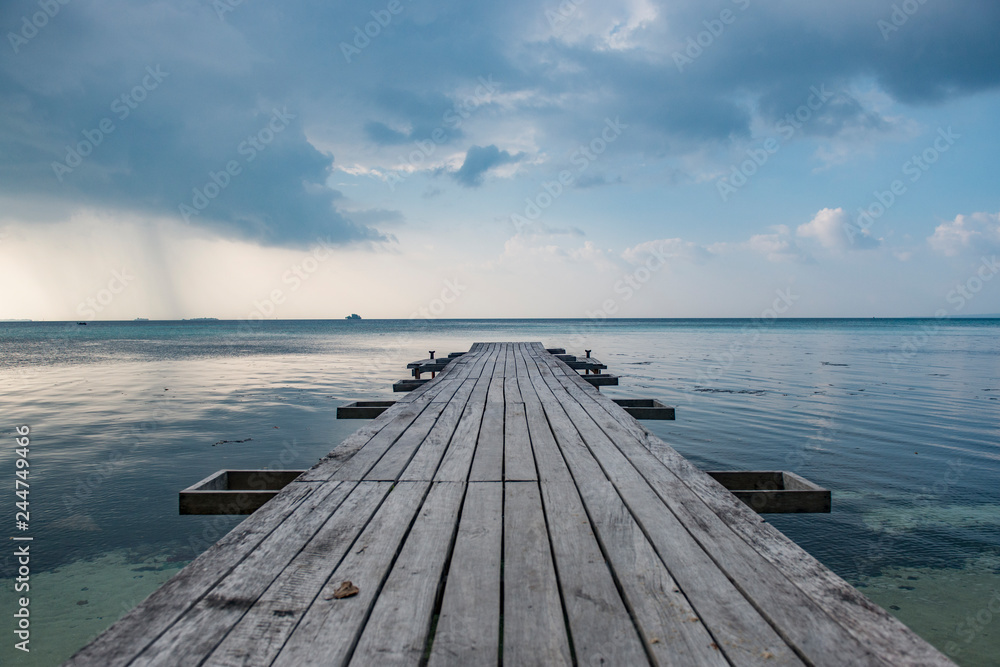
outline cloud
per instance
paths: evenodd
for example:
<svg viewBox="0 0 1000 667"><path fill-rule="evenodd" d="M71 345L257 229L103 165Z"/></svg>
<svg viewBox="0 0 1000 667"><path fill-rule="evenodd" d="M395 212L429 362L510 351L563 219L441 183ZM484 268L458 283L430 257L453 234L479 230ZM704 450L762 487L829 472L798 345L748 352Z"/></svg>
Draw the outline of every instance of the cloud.
<svg viewBox="0 0 1000 667"><path fill-rule="evenodd" d="M629 127L601 159L643 164L645 159L711 155L722 147L746 140L806 102L813 86L826 85L839 94L814 114L801 133L831 140L848 134L874 143L893 126L870 99L848 92L856 82L870 82L893 103L938 104L1000 87L999 3L994 0L960 0L922 4L900 29L884 38L877 25L892 9L866 0L832 3L743 3L636 0L581 3L555 26L546 19L546 8L527 0L473 5L439 0L407 4L346 63L341 50L372 20L370 10L350 3L298 4L237 3L220 17L217 3L108 0L61 11L34 37L0 59L0 198L13 202L24 219L65 220L82 208L181 218L179 209L235 159L242 172L189 221L215 233L271 245L303 245L319 235L340 242L386 239L374 225L345 213L328 181L335 164L385 174L421 141L437 151L413 168L432 172L448 162L457 141L471 147L453 177L465 187L478 187L489 170L521 160L521 149L532 156L559 155L595 138L604 118L621 118ZM682 72L671 57L701 33L724 5L737 18ZM108 117L115 127L61 183L51 168ZM274 108L296 116L251 162L238 150L243 141L264 131ZM170 74L122 119L109 106L142 84L148 66ZM0 2L0 25L18 28L26 4ZM484 79L498 82L497 93L476 94ZM601 184L593 178L579 180L577 188Z"/></svg>
<svg viewBox="0 0 1000 667"><path fill-rule="evenodd" d="M265 46L218 17L208 5L155 3L137 4L113 1L59 13L17 55L0 60L0 64L0 198L15 201L21 219L41 223L69 219L76 210L104 210L126 214L117 217L168 216L225 236L267 245L305 247L320 237L331 243L387 239L378 230L353 221L336 208L340 193L326 185L335 157L316 148L306 134L304 97L279 82L284 75L265 66ZM9 2L0 15L2 25L14 25L17 11Z"/></svg>
<svg viewBox="0 0 1000 667"><path fill-rule="evenodd" d="M936 227L932 236L928 237L927 242L934 251L947 256L955 256L965 252L979 253L996 252L1000 247L1000 213L996 214L978 212L970 215L959 215L952 221L943 223Z"/></svg>
<svg viewBox="0 0 1000 667"><path fill-rule="evenodd" d="M880 244L879 240L872 237L867 229L859 231L852 223L844 210L838 207L834 209L828 208L821 209L810 222L799 225L796 231L797 237L814 239L825 249L837 252L845 252L851 250L876 248Z"/></svg>
<svg viewBox="0 0 1000 667"><path fill-rule="evenodd" d="M462 185L468 187L477 187L482 185L484 175L489 170L498 166L517 162L524 158L523 152L513 155L506 150L502 151L495 145L484 146L473 146L469 148L462 166L451 175Z"/></svg>
<svg viewBox="0 0 1000 667"><path fill-rule="evenodd" d="M620 175L615 177L611 178L604 174L592 173L594 174L585 174L581 176L573 183L574 187L581 189L586 189L614 184L620 184L624 181Z"/></svg>
<svg viewBox="0 0 1000 667"><path fill-rule="evenodd" d="M647 241L628 248L622 252L622 258L632 264L640 264L655 256L700 263L712 258L712 253L704 247L695 243L678 238L663 239Z"/></svg>
<svg viewBox="0 0 1000 667"><path fill-rule="evenodd" d="M760 234L754 235L746 242L746 246L752 251L763 255L771 262L808 262L812 261L810 257L800 249L791 236L788 228L783 225L775 226L775 231L770 234Z"/></svg>

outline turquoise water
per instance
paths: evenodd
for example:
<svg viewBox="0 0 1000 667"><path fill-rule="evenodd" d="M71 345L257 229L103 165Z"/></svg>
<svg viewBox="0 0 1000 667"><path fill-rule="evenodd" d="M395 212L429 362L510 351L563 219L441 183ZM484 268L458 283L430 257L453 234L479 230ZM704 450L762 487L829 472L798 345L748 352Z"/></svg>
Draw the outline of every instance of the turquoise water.
<svg viewBox="0 0 1000 667"><path fill-rule="evenodd" d="M15 559L11 548L0 559L5 585L0 604L6 623L0 650L2 664L56 664L79 648L240 521L238 517L179 517L176 492L221 468L308 468L362 423L335 420L335 406L350 399L392 398L391 382L406 376L405 362L463 349L480 340L534 340L580 353L588 348L622 378L620 387L601 390L611 396L656 398L678 407L676 422L646 422L648 427L703 469L792 470L834 491L831 515L768 516L770 522L964 666L994 664L1000 652L1000 330L1000 320L624 320L372 321L244 322L0 323L0 412L7 446L0 448L0 471L14 488L16 426L30 425L30 531L14 529L15 496L8 494L7 535L31 535L31 655L13 649Z"/></svg>

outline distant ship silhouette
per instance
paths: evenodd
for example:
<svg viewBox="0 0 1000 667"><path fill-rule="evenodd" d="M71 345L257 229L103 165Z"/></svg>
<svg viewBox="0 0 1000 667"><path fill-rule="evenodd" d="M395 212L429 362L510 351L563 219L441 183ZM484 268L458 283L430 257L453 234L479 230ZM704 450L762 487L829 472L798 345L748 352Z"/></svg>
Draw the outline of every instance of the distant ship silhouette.
<svg viewBox="0 0 1000 667"><path fill-rule="evenodd" d="M349 316L344 317L347 320L360 320L362 319L358 314L354 313Z"/></svg>

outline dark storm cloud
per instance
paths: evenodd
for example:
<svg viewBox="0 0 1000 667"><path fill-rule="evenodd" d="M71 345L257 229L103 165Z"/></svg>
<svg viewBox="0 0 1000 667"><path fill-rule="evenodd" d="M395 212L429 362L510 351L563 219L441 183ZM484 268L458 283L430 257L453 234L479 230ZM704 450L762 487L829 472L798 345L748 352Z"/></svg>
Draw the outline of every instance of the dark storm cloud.
<svg viewBox="0 0 1000 667"><path fill-rule="evenodd" d="M483 147L473 146L468 149L465 159L461 167L453 173L453 177L461 184L467 187L477 187L482 184L484 174L489 170L495 167L519 161L523 158L523 153L512 154L505 150L501 151L495 144Z"/></svg>
<svg viewBox="0 0 1000 667"><path fill-rule="evenodd" d="M402 10L375 31L367 26L384 4L360 6L314 0L276 4L226 2L221 16L209 1L75 2L65 5L29 38L22 37L23 19L38 11L37 2L14 0L0 7L0 29L8 36L0 59L0 197L17 202L18 211L48 218L84 206L173 216L224 233L269 244L302 245L319 235L341 241L380 239L377 216L352 216L337 210L338 193L325 185L334 162L352 164L374 150L426 140L439 128L442 144L470 137L476 142L453 177L464 186L477 187L489 169L521 158L497 147L509 127L530 127L540 152L555 154L591 139L606 118L620 117L630 128L613 147L620 154L675 155L749 137L755 117L775 123L806 102L813 87L826 86L837 93L815 113L803 133L824 137L859 128L878 133L887 121L846 90L851 83L870 80L896 100L914 105L933 104L995 88L1000 82L1000 3L990 0L916 3L913 15L893 18L893 2L809 3L775 0L657 3L657 15L612 49L602 41L595 18L599 10L628 16L628 6L582 4L560 32L545 37L545 7L532 2L402 1ZM673 58L726 10L734 17L682 68ZM507 100L469 107L466 100L483 77L494 77ZM347 61L341 48L356 38L355 28L373 33ZM95 144L78 162L70 153L90 136ZM593 27L593 35L572 39L574 25ZM168 74L150 79L149 68ZM467 123L474 112L476 135Z"/></svg>
<svg viewBox="0 0 1000 667"><path fill-rule="evenodd" d="M305 136L302 94L286 89L263 55L238 30L220 20L208 5L155 3L114 5L69 5L17 53L4 53L0 78L0 175L0 197L20 200L19 212L33 211L42 218L81 207L175 217L222 234L270 245L303 246L322 239L333 243L384 238L377 230L351 221L334 207L339 193L324 185L335 158L316 149ZM5 5L0 25L10 25L30 4ZM25 199L46 201L46 206L27 206Z"/></svg>

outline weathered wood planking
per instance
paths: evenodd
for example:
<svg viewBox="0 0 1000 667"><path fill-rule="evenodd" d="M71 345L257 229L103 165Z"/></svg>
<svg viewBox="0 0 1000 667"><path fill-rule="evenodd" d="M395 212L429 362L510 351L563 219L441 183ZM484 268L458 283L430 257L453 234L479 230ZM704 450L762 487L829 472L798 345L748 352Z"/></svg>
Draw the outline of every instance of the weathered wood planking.
<svg viewBox="0 0 1000 667"><path fill-rule="evenodd" d="M754 514L726 490L640 426L632 417L539 343L475 343L467 354L454 355L438 376L409 393L363 427L68 662L73 665L339 665L354 664L507 665L541 664L776 665L948 665L947 659ZM358 593L338 600L333 594L348 580Z"/></svg>
<svg viewBox="0 0 1000 667"><path fill-rule="evenodd" d="M449 570L429 663L433 667L479 665L496 665L499 657L501 594L501 558L503 527L503 487L501 483L469 483Z"/></svg>
<svg viewBox="0 0 1000 667"><path fill-rule="evenodd" d="M504 664L517 665L571 665L571 653L548 535L538 485L530 482L506 482L504 486L503 654Z"/></svg>

